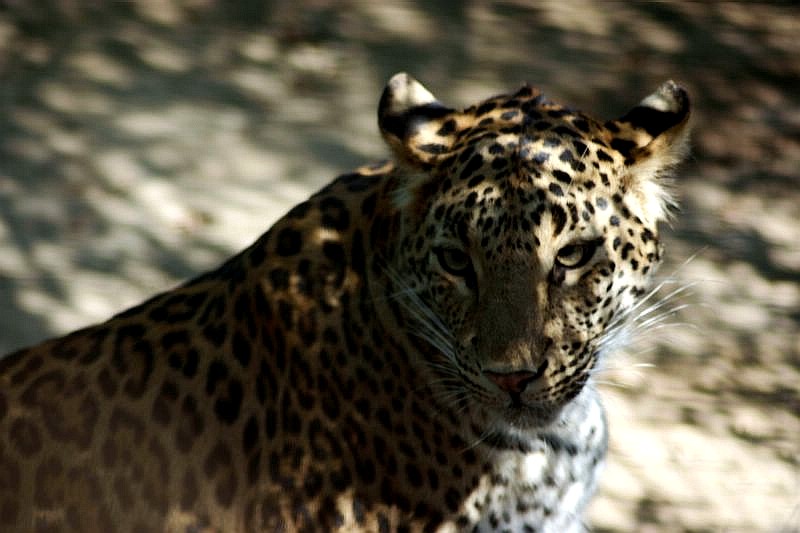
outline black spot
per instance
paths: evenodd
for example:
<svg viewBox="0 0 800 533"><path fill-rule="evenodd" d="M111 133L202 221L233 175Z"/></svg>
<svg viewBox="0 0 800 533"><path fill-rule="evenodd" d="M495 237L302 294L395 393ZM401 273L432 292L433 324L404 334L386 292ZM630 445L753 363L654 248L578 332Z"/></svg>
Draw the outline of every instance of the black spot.
<svg viewBox="0 0 800 533"><path fill-rule="evenodd" d="M275 268L270 271L269 276L272 287L276 290L284 290L288 289L289 283L289 273L286 269L282 268Z"/></svg>
<svg viewBox="0 0 800 533"><path fill-rule="evenodd" d="M320 203L320 209L322 213L321 220L322 227L343 231L349 227L350 221L349 211L343 201L335 197L326 197Z"/></svg>
<svg viewBox="0 0 800 533"><path fill-rule="evenodd" d="M102 392L107 398L111 398L116 393L118 384L115 378L111 376L111 372L107 368L103 368L98 374L97 378L97 382Z"/></svg>
<svg viewBox="0 0 800 533"><path fill-rule="evenodd" d="M468 196L464 203L464 207L468 209L473 207L475 204L477 200L477 193L473 191Z"/></svg>
<svg viewBox="0 0 800 533"><path fill-rule="evenodd" d="M241 383L237 380L233 379L228 382L227 392L227 396L218 398L215 403L214 408L215 412L220 420L228 424L232 424L238 417L243 397L243 389Z"/></svg>
<svg viewBox="0 0 800 533"><path fill-rule="evenodd" d="M293 329L294 325L293 314L293 308L287 301L283 300L279 300L278 305L278 314L283 324L286 329Z"/></svg>
<svg viewBox="0 0 800 533"><path fill-rule="evenodd" d="M456 122L452 119L447 119L441 127L436 133L437 135L442 136L446 136L454 132L456 128Z"/></svg>
<svg viewBox="0 0 800 533"><path fill-rule="evenodd" d="M222 321L215 324L209 324L204 327L203 332L204 337L217 347L221 347L225 341L227 334L227 325Z"/></svg>
<svg viewBox="0 0 800 533"><path fill-rule="evenodd" d="M550 191L550 192L559 197L564 195L562 188L557 184L555 183L550 183L548 187Z"/></svg>
<svg viewBox="0 0 800 533"><path fill-rule="evenodd" d="M343 268L347 262L345 250L341 243L333 241L325 241L322 248L324 256L335 265Z"/></svg>
<svg viewBox="0 0 800 533"><path fill-rule="evenodd" d="M124 391L132 398L138 398L143 394L147 388L148 381L153 371L154 365L154 351L150 343L143 340L139 340L128 350L124 352L115 352L115 360L119 360L128 356L131 361L135 361L136 372L129 372L129 377L125 380Z"/></svg>
<svg viewBox="0 0 800 533"><path fill-rule="evenodd" d="M609 220L610 224L613 226L619 226L620 222L619 217L616 215L612 215Z"/></svg>
<svg viewBox="0 0 800 533"><path fill-rule="evenodd" d="M248 484L251 486L257 483L259 479L260 475L260 466L261 450L259 450L249 459L247 467L247 476Z"/></svg>
<svg viewBox="0 0 800 533"><path fill-rule="evenodd" d="M216 487L215 494L216 499L219 504L224 507L228 507L232 502L236 489L236 479L235 472L232 468L233 461L231 452L227 446L220 441L209 454L206 459L204 467L204 472L208 478L219 477Z"/></svg>
<svg viewBox="0 0 800 533"><path fill-rule="evenodd" d="M542 164L546 162L549 158L550 154L546 152L540 151L535 154L532 159L535 163Z"/></svg>
<svg viewBox="0 0 800 533"><path fill-rule="evenodd" d="M305 201L293 207L287 214L287 217L295 219L300 219L304 218L311 207L311 202Z"/></svg>
<svg viewBox="0 0 800 533"><path fill-rule="evenodd" d="M490 154L495 155L500 155L504 153L505 151L504 147L499 143L495 142L489 146L488 151Z"/></svg>
<svg viewBox="0 0 800 533"><path fill-rule="evenodd" d="M436 155L444 153L448 151L448 147L446 145L437 143L426 143L417 147L420 151Z"/></svg>
<svg viewBox="0 0 800 533"><path fill-rule="evenodd" d="M543 143L545 147L556 147L561 145L561 141L559 138L555 137L549 137L543 141L545 142Z"/></svg>
<svg viewBox="0 0 800 533"><path fill-rule="evenodd" d="M573 125L581 131L585 132L583 133L588 133L590 130L588 122L586 120L579 118L577 118L572 121Z"/></svg>
<svg viewBox="0 0 800 533"><path fill-rule="evenodd" d="M250 250L249 257L250 264L252 268L257 268L263 263L267 256L265 246L261 244L258 244L253 246Z"/></svg>
<svg viewBox="0 0 800 533"><path fill-rule="evenodd" d="M461 497L457 490L453 488L449 488L445 495L445 501L448 508L453 513L457 512L460 507L461 503Z"/></svg>
<svg viewBox="0 0 800 533"><path fill-rule="evenodd" d="M476 186L482 182L485 178L483 174L478 174L469 180L468 185L471 188ZM497 161L504 161L501 159L497 159L499 160L494 160Z"/></svg>
<svg viewBox="0 0 800 533"><path fill-rule="evenodd" d="M242 445L244 453L249 453L255 446L258 440L259 428L255 416L251 416L248 420L246 424L243 432Z"/></svg>
<svg viewBox="0 0 800 533"><path fill-rule="evenodd" d="M345 175L337 179L337 181L341 180L341 182L345 184L349 192L360 192L369 188L374 182L374 178L357 173Z"/></svg>
<svg viewBox="0 0 800 533"><path fill-rule="evenodd" d="M167 352L177 345L185 345L190 343L189 333L185 330L174 330L176 331L171 331L163 335L160 343L162 348Z"/></svg>
<svg viewBox="0 0 800 533"><path fill-rule="evenodd" d="M307 498L312 499L316 497L321 491L324 485L324 480L320 473L314 469L312 469L304 475L303 488Z"/></svg>
<svg viewBox="0 0 800 533"><path fill-rule="evenodd" d="M498 157L492 160L491 165L492 169L497 171L503 169L508 166L509 161L507 159ZM498 177L499 179L499 174Z"/></svg>
<svg viewBox="0 0 800 533"><path fill-rule="evenodd" d="M497 105L496 102L486 102L478 107L475 113L478 116L482 115L491 111L496 108Z"/></svg>
<svg viewBox="0 0 800 533"><path fill-rule="evenodd" d="M325 396L325 400L321 402L322 406L323 412L330 420L334 420L338 419L340 412L340 404L337 395L332 393Z"/></svg>
<svg viewBox="0 0 800 533"><path fill-rule="evenodd" d="M596 152L597 157L600 161L609 162L613 162L613 158L607 154L604 150L600 149L599 148Z"/></svg>
<svg viewBox="0 0 800 533"><path fill-rule="evenodd" d="M412 463L408 463L406 466L406 475L409 481L413 487L418 488L422 486L423 480L422 476L418 468Z"/></svg>
<svg viewBox="0 0 800 533"><path fill-rule="evenodd" d="M572 137L581 137L577 132L566 126L562 125L553 129L553 133L554 132L561 135Z"/></svg>
<svg viewBox="0 0 800 533"><path fill-rule="evenodd" d="M251 358L252 352L251 344L250 343L241 332L238 331L234 334L232 347L235 358L240 362L243 367L246 367L249 363Z"/></svg>
<svg viewBox="0 0 800 533"><path fill-rule="evenodd" d="M630 243L626 243L623 247L621 254L622 259L625 260L627 259L629 253L635 249L634 245Z"/></svg>
<svg viewBox="0 0 800 533"><path fill-rule="evenodd" d="M277 412L272 408L268 408L265 413L265 434L268 439L273 440L277 432Z"/></svg>
<svg viewBox="0 0 800 533"><path fill-rule="evenodd" d="M331 484L336 491L342 492L351 484L352 480L350 473L346 466L344 466L338 470L335 470L330 473L330 480Z"/></svg>
<svg viewBox="0 0 800 533"><path fill-rule="evenodd" d="M381 425L386 429L391 429L392 424L390 415L388 410L384 407L379 407L375 413L378 420Z"/></svg>
<svg viewBox="0 0 800 533"><path fill-rule="evenodd" d="M469 161L462 171L460 175L461 180L468 178L475 172L483 165L483 157L479 154L475 154Z"/></svg>
<svg viewBox="0 0 800 533"><path fill-rule="evenodd" d="M384 216L376 217L371 226L369 240L373 248L379 248L381 244L387 241L390 231L390 219Z"/></svg>
<svg viewBox="0 0 800 533"><path fill-rule="evenodd" d="M547 111L547 115L553 118L559 118L564 116L570 114L570 111L566 109L552 109ZM564 125L560 127L564 128Z"/></svg>
<svg viewBox="0 0 800 533"><path fill-rule="evenodd" d="M528 85L524 85L512 96L515 98L524 98L532 95L534 91L533 87Z"/></svg>
<svg viewBox="0 0 800 533"><path fill-rule="evenodd" d="M297 435L301 433L303 424L301 419L297 412L293 407L288 394L283 397L281 409L283 427L287 433Z"/></svg>
<svg viewBox="0 0 800 533"><path fill-rule="evenodd" d="M445 178L447 179L442 180L440 186L440 190L443 194L449 191L452 187L452 182L449 178Z"/></svg>
<svg viewBox="0 0 800 533"><path fill-rule="evenodd" d="M42 446L42 438L39 430L35 424L26 419L18 418L14 420L9 429L8 437L10 442L23 457L27 458L39 452Z"/></svg>
<svg viewBox="0 0 800 533"><path fill-rule="evenodd" d="M611 141L610 146L624 156L628 155L632 149L636 148L636 143L632 141L616 138Z"/></svg>
<svg viewBox="0 0 800 533"><path fill-rule="evenodd" d="M148 317L153 320L159 322L163 322L174 323L190 319L196 314L197 308L205 302L206 294L200 293L188 296L182 293L178 293L171 296L164 301L158 306L150 310Z"/></svg>
<svg viewBox="0 0 800 533"><path fill-rule="evenodd" d="M550 211L552 220L554 227L553 231L553 235L557 235L562 231L565 225L567 218L566 212L564 210L561 206L555 204L550 206Z"/></svg>
<svg viewBox="0 0 800 533"><path fill-rule="evenodd" d="M357 273L365 273L366 269L366 262L365 253L363 245L363 237L360 230L356 230L352 235L351 257L352 269Z"/></svg>
<svg viewBox="0 0 800 533"><path fill-rule="evenodd" d="M313 296L313 291L314 279L311 272L311 262L307 259L302 259L297 265L296 271L299 275L297 282L297 289L307 296Z"/></svg>
<svg viewBox="0 0 800 533"><path fill-rule="evenodd" d="M553 176L559 181L566 184L570 184L572 180L572 178L567 173L560 170L553 170Z"/></svg>
<svg viewBox="0 0 800 533"><path fill-rule="evenodd" d="M214 392L218 383L228 377L228 370L223 361L216 359L210 364L207 375L206 384L206 393L211 396Z"/></svg>
<svg viewBox="0 0 800 533"><path fill-rule="evenodd" d="M285 228L280 231L277 237L277 243L276 252L280 255L285 257L294 255L298 253L302 246L302 240L300 232L291 228Z"/></svg>
<svg viewBox="0 0 800 533"><path fill-rule="evenodd" d="M363 200L361 206L361 213L366 217L371 217L375 210L377 199L377 194L373 193Z"/></svg>
<svg viewBox="0 0 800 533"><path fill-rule="evenodd" d="M357 474L362 482L366 484L370 484L374 482L376 478L376 470L374 462L370 458L367 457L357 460L356 468Z"/></svg>

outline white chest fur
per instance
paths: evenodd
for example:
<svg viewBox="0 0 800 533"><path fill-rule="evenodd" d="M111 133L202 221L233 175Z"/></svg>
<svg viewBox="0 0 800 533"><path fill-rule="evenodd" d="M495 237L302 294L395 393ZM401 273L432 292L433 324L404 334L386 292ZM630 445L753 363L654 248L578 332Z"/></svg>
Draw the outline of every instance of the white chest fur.
<svg viewBox="0 0 800 533"><path fill-rule="evenodd" d="M607 446L607 432L604 410L595 391L588 387L563 411L560 418L548 428L526 432L510 430L507 436L510 449L496 451L493 472L483 476L480 483L465 502L462 511L469 519L471 526L477 526L477 531L493 531L558 533L584 531L581 519L582 511L594 491Z"/></svg>

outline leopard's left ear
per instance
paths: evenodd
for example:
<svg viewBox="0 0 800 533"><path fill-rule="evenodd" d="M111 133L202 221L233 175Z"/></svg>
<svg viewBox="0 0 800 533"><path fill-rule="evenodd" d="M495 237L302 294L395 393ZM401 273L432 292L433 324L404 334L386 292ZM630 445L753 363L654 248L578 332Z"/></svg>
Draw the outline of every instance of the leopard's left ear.
<svg viewBox="0 0 800 533"><path fill-rule="evenodd" d="M685 159L689 150L689 132L690 102L686 90L669 80L618 120L607 123L606 127L614 133L610 145L625 157L625 174L630 190L639 196L639 204L643 206L642 218L656 221L665 219L669 208L674 202L669 192L669 176L674 167Z"/></svg>
<svg viewBox="0 0 800 533"><path fill-rule="evenodd" d="M428 163L437 155L448 151L452 144L454 137L446 125L454 111L440 103L422 84L406 73L397 73L390 79L381 97L378 110L378 121L381 132L387 143L400 159L413 164Z"/></svg>

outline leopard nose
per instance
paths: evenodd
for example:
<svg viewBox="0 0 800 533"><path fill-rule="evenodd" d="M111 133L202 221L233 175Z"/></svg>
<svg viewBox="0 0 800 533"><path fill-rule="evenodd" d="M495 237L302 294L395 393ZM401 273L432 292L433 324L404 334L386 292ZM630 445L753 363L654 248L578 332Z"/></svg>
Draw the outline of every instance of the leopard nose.
<svg viewBox="0 0 800 533"><path fill-rule="evenodd" d="M519 395L524 391L528 384L542 376L547 368L547 359L534 371L527 370L508 372L497 372L488 370L484 370L485 375L502 390L512 395Z"/></svg>
<svg viewBox="0 0 800 533"><path fill-rule="evenodd" d="M521 371L506 373L500 373L489 371L484 371L485 375L502 390L510 394L521 394L530 382L537 378L537 373L528 371Z"/></svg>

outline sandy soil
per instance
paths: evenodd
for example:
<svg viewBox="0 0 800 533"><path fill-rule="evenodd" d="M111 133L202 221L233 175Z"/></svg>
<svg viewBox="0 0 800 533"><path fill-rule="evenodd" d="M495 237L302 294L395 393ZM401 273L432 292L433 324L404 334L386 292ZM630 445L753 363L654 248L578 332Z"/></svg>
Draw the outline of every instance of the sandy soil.
<svg viewBox="0 0 800 533"><path fill-rule="evenodd" d="M670 77L685 83L694 97L694 153L675 185L683 206L667 233L668 263L661 271L666 296L674 287L689 287L671 303L679 309L666 327L644 333L602 376L613 435L609 468L589 516L595 531L670 531L800 532L800 52L800 7L746 3L537 2L531 9L526 2L339 2L316 0L232 3L209 0L99 2L91 9L73 1L8 0L0 4L0 353L93 322L210 267L254 239L290 206L340 172L386 155L375 126L376 101L386 79L396 71L409 70L450 105L462 105L529 81L544 88L549 96L611 119Z"/></svg>

